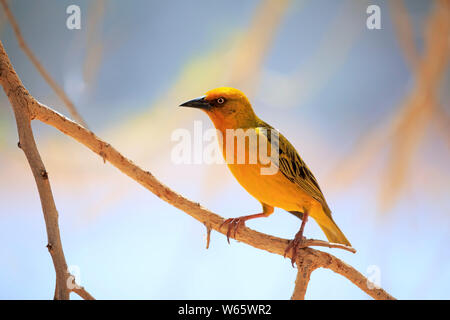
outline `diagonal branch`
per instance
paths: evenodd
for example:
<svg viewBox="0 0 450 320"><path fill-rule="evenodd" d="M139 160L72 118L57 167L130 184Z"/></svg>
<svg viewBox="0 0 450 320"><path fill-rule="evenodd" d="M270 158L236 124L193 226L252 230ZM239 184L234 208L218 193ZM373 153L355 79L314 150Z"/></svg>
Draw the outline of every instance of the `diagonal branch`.
<svg viewBox="0 0 450 320"><path fill-rule="evenodd" d="M73 288L71 291L79 295L82 299L87 300L95 300L95 299L90 293L86 291L84 287L76 286L78 287Z"/></svg>
<svg viewBox="0 0 450 320"><path fill-rule="evenodd" d="M75 106L64 91L49 74L36 57L27 44L24 39L21 32L17 22L7 4L7 0L0 0L0 2L10 23L18 41L20 47L25 53L31 61L40 74L66 106L69 112L74 119L79 123L85 127L87 127L86 123L82 117L78 112Z"/></svg>
<svg viewBox="0 0 450 320"><path fill-rule="evenodd" d="M363 291L376 300L395 300L394 297L381 288L379 288L362 274L351 266L347 264L333 255L325 252L309 248L305 248L301 254L297 259L299 274L301 271L305 272L307 266L313 270L308 270L309 274L314 270L318 268L326 268L346 278ZM296 283L296 287L292 298L301 298L301 293L307 289L301 286L307 286L309 279L309 275L302 274L297 276Z"/></svg>
<svg viewBox="0 0 450 320"><path fill-rule="evenodd" d="M183 211L210 228L218 232L225 234L220 228L224 220L222 217L202 207L197 203L193 202L172 190L157 180L151 173L140 168L126 158L108 143L101 140L91 131L70 120L34 99L23 86L12 67L0 41L0 82L9 98L15 112L18 123L20 142L26 142L24 149L31 159L30 164L35 175L38 187L42 185L43 191L39 190L42 198L42 202L48 230L49 241L57 275L57 298L68 298L69 290L66 284L69 276L61 244L57 219L57 214L45 169L42 172L43 165L39 158L39 162L33 158L39 156L33 140L34 150L30 146L29 138L32 133L30 125L30 119L36 119L52 126L84 145L160 198L177 208ZM322 267L327 268L345 277L373 298L378 299L392 299L394 298L382 289L372 289L367 279L355 269L330 254L309 248L299 249L299 255L296 259L300 270L311 270L301 262L311 260L315 268ZM261 233L246 227L238 230L235 239L256 248L280 255L284 255L288 240ZM307 285L307 279L299 279L293 298L302 298ZM309 240L308 245L320 245L330 247L343 247L339 245L326 243L318 240ZM71 290L85 298L90 297L80 289L76 288ZM21 126L25 126L25 138L21 138L24 132ZM45 172L45 180L41 173ZM346 247L351 252L353 248ZM286 257L291 257L289 252Z"/></svg>

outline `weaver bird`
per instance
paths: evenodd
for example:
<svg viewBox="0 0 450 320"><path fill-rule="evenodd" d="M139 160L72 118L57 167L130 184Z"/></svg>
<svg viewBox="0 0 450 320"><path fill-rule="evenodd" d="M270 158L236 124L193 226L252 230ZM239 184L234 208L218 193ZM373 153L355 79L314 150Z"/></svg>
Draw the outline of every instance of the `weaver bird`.
<svg viewBox="0 0 450 320"><path fill-rule="evenodd" d="M288 140L271 126L257 117L247 97L239 90L227 87L220 87L207 92L204 96L185 102L179 106L198 108L204 111L212 121L219 134L223 137L219 141L227 165L238 182L254 197L262 204L262 213L227 219L220 225L228 224L227 237L228 243L230 235L235 236L238 228L244 225L247 220L262 217L267 217L274 212L274 207L281 208L302 219L300 230L286 248L285 255L292 249L292 264L299 248L304 240L303 233L308 216L312 217L318 224L330 242L351 246L349 242L334 221L324 196L315 177ZM239 129L249 138L253 133L259 142L255 145L249 142L242 145L236 144L237 136L229 141L226 136ZM261 152L265 150L264 142L267 143L268 154L276 166L276 170L267 174L262 174L262 168L267 167L267 163L263 164L259 156ZM237 162L239 155L245 159L242 163ZM233 156L227 156L231 149ZM248 160L258 159L252 163ZM230 147L230 141L234 144Z"/></svg>

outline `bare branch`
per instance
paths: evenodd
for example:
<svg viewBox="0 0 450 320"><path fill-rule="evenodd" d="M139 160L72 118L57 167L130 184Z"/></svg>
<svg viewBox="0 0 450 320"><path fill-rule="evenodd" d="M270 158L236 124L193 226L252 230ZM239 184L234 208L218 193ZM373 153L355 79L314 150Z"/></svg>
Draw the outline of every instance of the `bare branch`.
<svg viewBox="0 0 450 320"><path fill-rule="evenodd" d="M293 300L303 300L304 298L311 273L318 268L327 268L345 277L367 294L377 300L395 300L395 298L388 293L371 282L359 272L333 255L320 251L309 248L305 248L296 261L298 270L294 291L292 297Z"/></svg>
<svg viewBox="0 0 450 320"><path fill-rule="evenodd" d="M36 145L31 127L31 121L32 117L29 106L33 102L31 97L24 87L11 65L2 45L0 48L0 80L4 90L8 97L15 115L18 130L20 147L26 155L37 185L46 224L48 239L48 243L47 247L52 257L56 275L56 284L55 299L69 299L69 292L66 285L66 281L68 276L66 263L61 242L58 223L58 213L54 201L47 172L41 158Z"/></svg>
<svg viewBox="0 0 450 320"><path fill-rule="evenodd" d="M337 243L331 243L326 241L313 239L307 239L302 243L302 247L306 247L317 246L324 247L341 249L354 253L356 253L356 249L352 247Z"/></svg>
<svg viewBox="0 0 450 320"><path fill-rule="evenodd" d="M314 256L307 252L306 253L298 257L296 262L298 271L295 283L295 288L293 294L291 298L293 300L304 300L307 288L312 272L319 267L315 261Z"/></svg>
<svg viewBox="0 0 450 320"><path fill-rule="evenodd" d="M377 300L394 300L395 298L381 288L377 288L377 286L371 282L358 271L352 267L336 257L328 253L308 248L306 248L307 252L311 253L316 257L314 261L317 265L318 269L320 267L329 269L343 276L349 280L363 291L373 298Z"/></svg>
<svg viewBox="0 0 450 320"><path fill-rule="evenodd" d="M64 91L54 80L42 65L31 50L25 41L23 37L19 27L12 13L7 4L7 0L0 0L0 2L11 25L18 41L20 47L25 53L31 61L41 75L44 79L55 92L59 98L63 101L72 117L79 123L85 127L87 127L86 123L82 117L78 112L76 108L72 102Z"/></svg>
<svg viewBox="0 0 450 320"><path fill-rule="evenodd" d="M58 214L54 200L49 180L48 173L43 163L36 145L31 125L33 114L30 107L36 102L24 87L11 65L8 57L0 41L0 82L11 104L15 115L19 139L18 144L25 154L35 179L39 194L45 220L48 240L47 248L52 258L56 274L55 299L69 299L69 290L67 286L67 280L70 276L62 247L58 222Z"/></svg>
<svg viewBox="0 0 450 320"><path fill-rule="evenodd" d="M85 300L96 300L90 293L86 291L84 287L80 287L78 286L71 290L71 291L77 294L82 298Z"/></svg>

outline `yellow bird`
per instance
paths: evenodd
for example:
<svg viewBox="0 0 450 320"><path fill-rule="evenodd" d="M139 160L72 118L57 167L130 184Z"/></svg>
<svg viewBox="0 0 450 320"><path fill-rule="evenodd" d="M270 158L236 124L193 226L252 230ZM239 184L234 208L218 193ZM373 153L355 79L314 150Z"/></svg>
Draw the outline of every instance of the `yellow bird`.
<svg viewBox="0 0 450 320"><path fill-rule="evenodd" d="M239 227L244 225L246 220L262 217L267 217L274 212L274 207L282 208L303 220L299 231L286 249L285 254L292 249L294 258L300 245L304 239L303 232L308 216L312 217L318 224L330 242L351 246L349 242L334 221L327 203L316 179L290 142L274 128L257 117L247 97L239 90L227 87L220 87L207 92L204 96L185 102L179 106L198 108L206 112L216 128L220 136L219 143L228 166L237 181L254 197L262 204L262 213L228 219L222 224L228 224L227 238L229 243L229 237L233 231L234 237ZM269 164L268 159L271 165L275 164L275 170L268 173L262 170L268 168ZM244 143L238 144L240 138L238 132L244 135ZM252 136L257 138L256 144L249 142ZM267 151L267 158L262 157L263 151Z"/></svg>

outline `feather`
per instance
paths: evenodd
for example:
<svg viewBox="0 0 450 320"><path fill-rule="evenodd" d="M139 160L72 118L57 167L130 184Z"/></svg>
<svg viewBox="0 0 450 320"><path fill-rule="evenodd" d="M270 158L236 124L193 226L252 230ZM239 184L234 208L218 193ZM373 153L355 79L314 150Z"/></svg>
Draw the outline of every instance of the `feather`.
<svg viewBox="0 0 450 320"><path fill-rule="evenodd" d="M279 151L278 167L282 174L290 181L298 186L321 204L326 214L331 218L331 212L319 185L316 179L306 164L298 154L296 150L288 140L277 130L265 122L261 120L259 127L266 130L259 130L260 133L264 134L267 139L274 149ZM272 130L276 130L279 138L272 141Z"/></svg>

